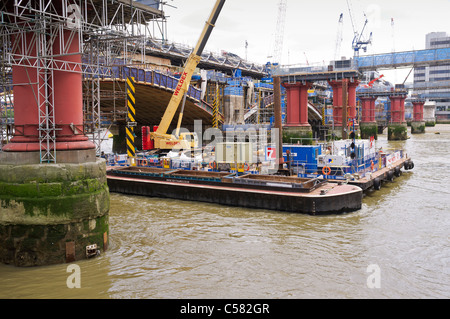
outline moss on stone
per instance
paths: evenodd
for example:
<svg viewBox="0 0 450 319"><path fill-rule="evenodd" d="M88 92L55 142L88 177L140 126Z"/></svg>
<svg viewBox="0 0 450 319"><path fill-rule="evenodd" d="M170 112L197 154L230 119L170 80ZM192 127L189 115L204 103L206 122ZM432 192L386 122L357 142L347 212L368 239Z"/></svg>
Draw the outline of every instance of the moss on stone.
<svg viewBox="0 0 450 319"><path fill-rule="evenodd" d="M407 126L405 125L399 124L397 125L393 124L388 127L388 140L406 140L407 138Z"/></svg>
<svg viewBox="0 0 450 319"><path fill-rule="evenodd" d="M378 135L378 128L377 124L367 124L361 123L360 126L361 138L363 139L367 139L374 135L375 139L377 139Z"/></svg>
<svg viewBox="0 0 450 319"><path fill-rule="evenodd" d="M103 248L103 234L109 232L109 192L106 176L106 165L103 159L95 163L77 164L11 165L0 165L0 200L2 209L0 217L0 262L12 263L18 266L28 266L52 264L65 262L65 256L66 242L71 241L75 242L76 260L85 258L85 246L95 244Z"/></svg>

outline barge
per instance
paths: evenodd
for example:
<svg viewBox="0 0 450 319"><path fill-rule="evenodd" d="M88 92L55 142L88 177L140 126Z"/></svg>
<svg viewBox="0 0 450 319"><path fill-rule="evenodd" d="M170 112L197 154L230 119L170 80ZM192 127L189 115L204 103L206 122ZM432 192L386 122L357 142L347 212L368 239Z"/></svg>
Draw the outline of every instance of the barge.
<svg viewBox="0 0 450 319"><path fill-rule="evenodd" d="M293 145L287 145L283 146L284 157L292 173L300 177L309 178L317 178L326 180L343 181L349 184L359 186L365 191L372 188L376 190L380 189L383 182L393 181L395 177L401 176L403 170L410 170L414 168L414 163L404 150L400 149L388 149L384 150L375 146L375 141L371 140L341 140L328 144L311 146Z"/></svg>
<svg viewBox="0 0 450 319"><path fill-rule="evenodd" d="M176 199L214 203L222 205L310 214L332 214L350 212L359 210L362 205L363 191L360 187L342 182L321 180L317 178L306 178L285 176L246 174L239 175L238 173L205 171L130 166L128 167L110 167L107 171L107 180L110 191L124 194Z"/></svg>

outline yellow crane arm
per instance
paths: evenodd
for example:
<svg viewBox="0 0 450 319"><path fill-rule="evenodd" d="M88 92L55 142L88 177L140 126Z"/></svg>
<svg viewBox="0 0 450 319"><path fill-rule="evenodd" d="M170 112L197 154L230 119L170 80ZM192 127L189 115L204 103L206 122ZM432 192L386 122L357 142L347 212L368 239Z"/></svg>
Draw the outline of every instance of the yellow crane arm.
<svg viewBox="0 0 450 319"><path fill-rule="evenodd" d="M204 28L195 48L189 57L185 64L184 69L169 103L159 125L159 126L154 136L162 136L166 134L175 114L184 95L186 94L189 87L192 76L201 59L201 55L220 12L226 0L217 0L209 18L206 22ZM181 112L177 127L177 133L181 124L182 113Z"/></svg>

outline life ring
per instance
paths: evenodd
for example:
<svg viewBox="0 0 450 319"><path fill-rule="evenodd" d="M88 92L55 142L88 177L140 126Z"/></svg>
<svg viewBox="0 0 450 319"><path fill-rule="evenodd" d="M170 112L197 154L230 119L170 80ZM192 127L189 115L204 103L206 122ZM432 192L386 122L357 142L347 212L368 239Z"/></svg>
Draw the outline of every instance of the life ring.
<svg viewBox="0 0 450 319"><path fill-rule="evenodd" d="M330 175L331 173L331 168L327 166L325 166L324 168L323 166L322 173L325 175Z"/></svg>
<svg viewBox="0 0 450 319"><path fill-rule="evenodd" d="M372 159L371 162L371 170L374 171L374 163Z"/></svg>
<svg viewBox="0 0 450 319"><path fill-rule="evenodd" d="M142 166L148 166L148 163L146 159L143 159L141 163Z"/></svg>
<svg viewBox="0 0 450 319"><path fill-rule="evenodd" d="M244 169L245 171L249 171L250 167L248 163L244 163Z"/></svg>
<svg viewBox="0 0 450 319"><path fill-rule="evenodd" d="M215 161L211 161L209 164L209 168L214 170L215 169L217 168L217 163Z"/></svg>

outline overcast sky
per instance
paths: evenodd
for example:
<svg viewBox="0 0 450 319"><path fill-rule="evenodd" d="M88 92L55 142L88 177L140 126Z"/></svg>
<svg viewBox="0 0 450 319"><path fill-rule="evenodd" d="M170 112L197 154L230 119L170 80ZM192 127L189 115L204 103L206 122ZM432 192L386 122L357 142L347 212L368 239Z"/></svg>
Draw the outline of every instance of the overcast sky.
<svg viewBox="0 0 450 319"><path fill-rule="evenodd" d="M329 63L334 58L338 31L339 14L343 13L343 38L339 56L353 57L352 44L354 33L349 11L350 7L356 31L360 32L367 16L368 22L363 37L368 38L370 32L373 32L372 44L364 54L385 53L396 51L419 50L425 48L425 35L430 32L441 31L450 33L450 0L308 0L287 0L287 7L285 19L282 64ZM220 15L206 47L208 51L219 52L223 50L231 52L258 64L266 64L273 52L274 41L277 22L279 0L226 0ZM216 0L166 0L168 5L164 6L168 21L168 40L175 42L194 46ZM401 77L408 69L392 73L390 81L404 81L393 77ZM246 51L245 41L249 43ZM394 27L390 22L394 18Z"/></svg>

